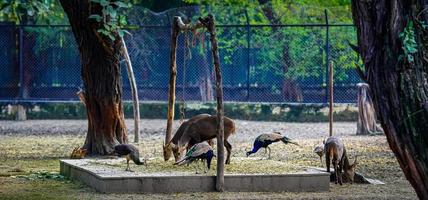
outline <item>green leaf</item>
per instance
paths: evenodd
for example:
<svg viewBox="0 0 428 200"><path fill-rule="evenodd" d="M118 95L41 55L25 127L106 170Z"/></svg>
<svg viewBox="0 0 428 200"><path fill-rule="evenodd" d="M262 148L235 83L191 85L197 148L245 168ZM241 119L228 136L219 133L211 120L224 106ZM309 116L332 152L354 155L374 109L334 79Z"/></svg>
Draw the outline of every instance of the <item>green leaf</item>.
<svg viewBox="0 0 428 200"><path fill-rule="evenodd" d="M105 0L100 0L100 2L99 2L101 6L105 7L105 6L109 5L109 1Z"/></svg>
<svg viewBox="0 0 428 200"><path fill-rule="evenodd" d="M91 16L90 14L89 19L94 19L98 22L101 22L102 21L102 17L100 15L94 14L92 15Z"/></svg>
<svg viewBox="0 0 428 200"><path fill-rule="evenodd" d="M118 34L122 39L125 33L123 30L118 30Z"/></svg>
<svg viewBox="0 0 428 200"><path fill-rule="evenodd" d="M129 8L132 6L129 4L127 4L123 2L119 1L113 3L118 6L120 8Z"/></svg>
<svg viewBox="0 0 428 200"><path fill-rule="evenodd" d="M113 41L115 40L115 38L110 32L107 36Z"/></svg>

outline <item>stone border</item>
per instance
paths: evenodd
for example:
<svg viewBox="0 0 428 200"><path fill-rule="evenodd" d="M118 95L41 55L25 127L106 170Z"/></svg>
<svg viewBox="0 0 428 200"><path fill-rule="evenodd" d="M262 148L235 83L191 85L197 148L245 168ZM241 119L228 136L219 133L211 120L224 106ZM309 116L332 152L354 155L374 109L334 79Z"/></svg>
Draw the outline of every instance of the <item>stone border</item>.
<svg viewBox="0 0 428 200"><path fill-rule="evenodd" d="M162 193L185 192L211 192L215 191L215 176L181 175L159 176L104 176L96 173L84 167L73 164L73 160L60 160L60 173L65 176L75 180L81 181L99 192L106 193ZM270 175L247 175L225 175L225 190L232 192L280 192L284 191L293 192L304 192L329 191L330 178L329 174L324 172L301 172L301 173Z"/></svg>

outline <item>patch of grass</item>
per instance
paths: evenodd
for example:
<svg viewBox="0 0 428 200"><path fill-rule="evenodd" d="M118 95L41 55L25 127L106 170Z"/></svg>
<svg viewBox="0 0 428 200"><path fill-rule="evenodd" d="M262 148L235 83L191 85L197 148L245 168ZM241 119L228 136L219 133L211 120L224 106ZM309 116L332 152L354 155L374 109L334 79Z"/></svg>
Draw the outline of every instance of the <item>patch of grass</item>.
<svg viewBox="0 0 428 200"><path fill-rule="evenodd" d="M355 155L359 155L357 171L371 178L379 179L387 184L383 185L346 184L342 186L331 184L330 192L312 193L258 193L254 192L236 193L187 193L165 194L100 194L89 188L77 182L49 177L59 172L59 159L68 157L74 147L81 146L84 140L84 136L9 136L0 136L0 199L134 199L138 198L149 199L169 199L173 198L184 199L277 199L310 199L314 198L327 199L417 199L416 195L404 176L384 136L344 136L343 138L352 161ZM319 143L320 139L303 139L295 140L302 146L288 145L277 143L271 145L271 160L259 160L265 157L263 149L246 159L245 152L252 144L249 138L238 142L233 143L231 165L226 165L226 173L275 173L299 171L307 166L324 167L325 164L320 162L318 156L312 152L314 146ZM161 170L194 173L194 165L177 167L172 165L173 161L166 162L162 161L162 138L155 136L148 136L143 138L139 146L142 158L149 158L147 167L131 164L131 169L138 171L156 172ZM119 162L108 167L125 170L125 160ZM210 174L215 174L216 161L214 158ZM25 178L37 176L34 178Z"/></svg>

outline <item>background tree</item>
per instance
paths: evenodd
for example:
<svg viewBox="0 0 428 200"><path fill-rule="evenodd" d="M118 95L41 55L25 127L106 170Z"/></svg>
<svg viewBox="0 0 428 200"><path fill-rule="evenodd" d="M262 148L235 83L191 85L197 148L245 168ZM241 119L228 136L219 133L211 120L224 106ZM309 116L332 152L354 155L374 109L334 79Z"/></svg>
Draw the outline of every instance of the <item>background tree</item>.
<svg viewBox="0 0 428 200"><path fill-rule="evenodd" d="M364 1L352 0L352 9L354 22L357 27L359 53L364 62L365 70L365 75L372 91L375 107L390 146L396 157L406 177L414 188L420 199L428 199L428 78L428 19L427 0L414 0L410 1L400 0L383 1L379 0Z"/></svg>
<svg viewBox="0 0 428 200"><path fill-rule="evenodd" d="M127 143L127 134L124 119L122 101L122 83L120 72L119 62L122 45L118 36L120 33L113 28L117 22L112 20L117 14L114 9L121 6L119 1L110 1L102 0L98 1L82 0L60 0L62 6L67 15L79 49L82 66L82 77L85 91L84 96L88 120L88 131L84 146L91 154L103 155L110 154L113 150L114 145L121 143ZM108 14L105 12L110 12L108 17L104 17Z"/></svg>
<svg viewBox="0 0 428 200"><path fill-rule="evenodd" d="M308 85L320 87L325 86L326 68L327 64L325 48L326 31L324 27L252 27L250 31L250 87L261 87L270 88L275 93L281 94L283 100L292 102L299 101L304 101L300 85ZM324 9L328 10L330 23L352 23L349 1L307 1L303 0L291 1L274 0L270 1L238 1L186 0L188 2L209 6L200 8L202 12L214 12L220 24L238 24L243 25L247 23L245 13L248 13L249 23L253 25L280 24L325 24ZM330 59L334 60L338 69L335 73L336 83L342 84L341 80L348 80L353 75L354 61L358 60L357 55L349 47L346 41L354 42L355 36L352 27L340 28L330 27ZM243 64L240 59L245 52L240 54L236 49L247 49L247 35L245 28L219 28L219 46L227 70L227 65L237 66L240 70ZM234 77L235 81L246 82L239 77ZM225 86L229 79L225 76ZM314 50L314 46L319 47Z"/></svg>

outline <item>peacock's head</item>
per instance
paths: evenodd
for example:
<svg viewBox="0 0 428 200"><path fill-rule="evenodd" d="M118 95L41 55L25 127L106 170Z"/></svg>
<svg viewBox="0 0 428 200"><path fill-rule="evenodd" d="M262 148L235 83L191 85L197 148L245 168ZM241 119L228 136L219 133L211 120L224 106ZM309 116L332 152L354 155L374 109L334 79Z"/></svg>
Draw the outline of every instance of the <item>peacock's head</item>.
<svg viewBox="0 0 428 200"><path fill-rule="evenodd" d="M246 154L247 158L250 154L251 156L251 151L247 151Z"/></svg>

